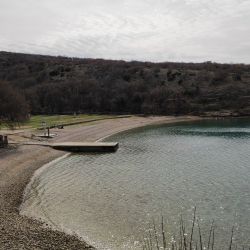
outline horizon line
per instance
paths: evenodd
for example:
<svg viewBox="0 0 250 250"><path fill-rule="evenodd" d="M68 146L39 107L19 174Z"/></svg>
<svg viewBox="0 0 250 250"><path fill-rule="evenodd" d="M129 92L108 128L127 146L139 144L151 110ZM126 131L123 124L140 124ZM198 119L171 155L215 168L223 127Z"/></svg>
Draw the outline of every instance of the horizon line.
<svg viewBox="0 0 250 250"><path fill-rule="evenodd" d="M232 62L218 62L210 60L202 61L198 62L190 61L161 61L157 62L153 61L133 60L134 59L129 60L123 59L115 59L107 58L95 57L97 58L91 57L79 57L66 55L62 55L58 54L58 55L38 53L27 52L11 51L0 50L0 53L19 54L34 56L53 57L72 59L83 60L98 60L109 61L120 62L131 63L135 62L140 63L161 64L169 63L178 64L208 64L229 65L239 65L250 66L250 63Z"/></svg>

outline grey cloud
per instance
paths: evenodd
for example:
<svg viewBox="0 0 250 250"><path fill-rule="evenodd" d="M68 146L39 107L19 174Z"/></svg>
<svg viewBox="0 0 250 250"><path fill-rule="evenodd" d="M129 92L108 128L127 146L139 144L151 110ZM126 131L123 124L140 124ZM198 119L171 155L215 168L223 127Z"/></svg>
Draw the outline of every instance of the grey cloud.
<svg viewBox="0 0 250 250"><path fill-rule="evenodd" d="M35 1L31 0L0 0L0 50L17 51L23 52L84 57L120 59L131 60L172 61L204 61L211 60L221 62L239 62L250 63L250 54L248 42L250 37L250 3L246 0L212 0L208 1L202 0L52 0Z"/></svg>

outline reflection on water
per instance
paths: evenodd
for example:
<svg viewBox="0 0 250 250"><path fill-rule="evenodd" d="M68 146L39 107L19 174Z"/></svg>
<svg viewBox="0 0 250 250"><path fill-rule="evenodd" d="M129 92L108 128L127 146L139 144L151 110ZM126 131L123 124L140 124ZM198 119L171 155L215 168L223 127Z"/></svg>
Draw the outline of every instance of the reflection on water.
<svg viewBox="0 0 250 250"><path fill-rule="evenodd" d="M228 243L231 227L235 222L237 231L236 241L250 244L250 119L233 120L206 121L168 126L162 126L139 129L114 136L108 140L120 142L120 148L116 154L106 154L72 155L54 164L35 177L22 208L23 214L40 218L50 224L67 231L77 233L100 249L139 249L138 242L147 229L152 225L152 219L158 220L162 214L165 218L169 238L172 233L176 233L181 213L189 224L192 217L192 208L196 205L204 233L208 228L213 218L218 226L217 237L217 243L221 244Z"/></svg>

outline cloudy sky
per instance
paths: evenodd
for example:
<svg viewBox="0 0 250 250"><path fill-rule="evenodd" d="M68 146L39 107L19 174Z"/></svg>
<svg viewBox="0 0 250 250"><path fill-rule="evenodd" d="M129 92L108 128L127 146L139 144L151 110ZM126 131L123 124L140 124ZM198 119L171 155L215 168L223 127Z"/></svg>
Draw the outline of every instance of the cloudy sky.
<svg viewBox="0 0 250 250"><path fill-rule="evenodd" d="M94 58L101 58L150 61L206 61L250 63L250 0L39 0L0 0L0 50L9 51Z"/></svg>

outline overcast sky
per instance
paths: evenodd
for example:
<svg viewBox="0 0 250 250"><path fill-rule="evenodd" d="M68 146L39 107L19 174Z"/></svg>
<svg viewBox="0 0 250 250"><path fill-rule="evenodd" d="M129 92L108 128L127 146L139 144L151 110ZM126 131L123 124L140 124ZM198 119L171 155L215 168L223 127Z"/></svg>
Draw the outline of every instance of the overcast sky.
<svg viewBox="0 0 250 250"><path fill-rule="evenodd" d="M153 61L206 61L250 63L250 0L39 0L0 0L0 50L9 51L82 57Z"/></svg>

